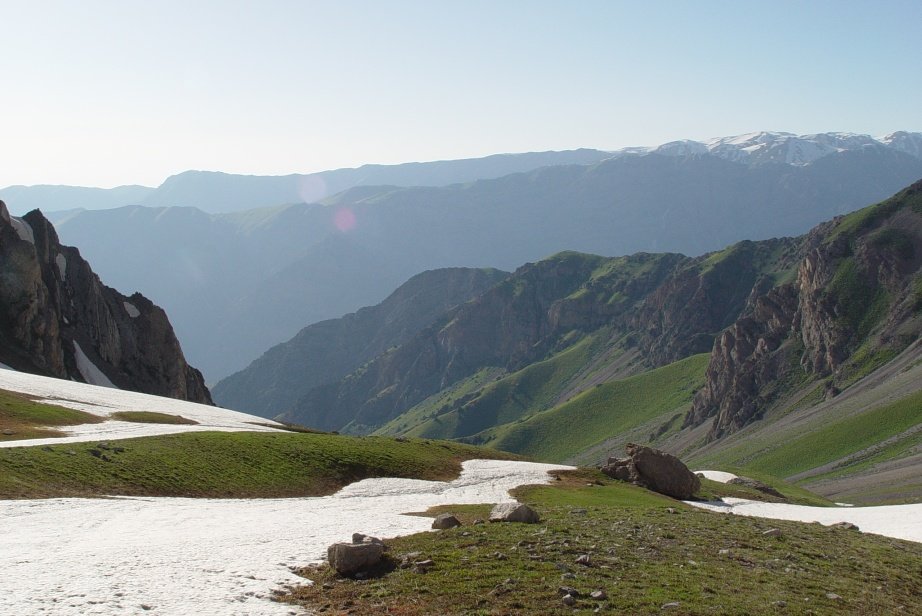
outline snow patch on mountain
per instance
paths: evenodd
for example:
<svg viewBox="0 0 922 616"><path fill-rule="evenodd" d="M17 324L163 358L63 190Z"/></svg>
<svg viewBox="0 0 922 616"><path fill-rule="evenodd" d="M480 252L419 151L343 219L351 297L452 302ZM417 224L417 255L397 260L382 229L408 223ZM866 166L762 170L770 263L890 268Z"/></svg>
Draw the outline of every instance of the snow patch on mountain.
<svg viewBox="0 0 922 616"><path fill-rule="evenodd" d="M639 155L653 153L669 156L685 156L697 154L711 154L731 161L749 164L779 163L801 166L809 164L831 154L871 147L890 148L922 159L922 134L899 131L877 138L868 135L842 132L835 132L800 135L784 132L760 131L745 134L716 138L704 141L685 140L675 141L652 147L630 147L613 152L614 156Z"/></svg>

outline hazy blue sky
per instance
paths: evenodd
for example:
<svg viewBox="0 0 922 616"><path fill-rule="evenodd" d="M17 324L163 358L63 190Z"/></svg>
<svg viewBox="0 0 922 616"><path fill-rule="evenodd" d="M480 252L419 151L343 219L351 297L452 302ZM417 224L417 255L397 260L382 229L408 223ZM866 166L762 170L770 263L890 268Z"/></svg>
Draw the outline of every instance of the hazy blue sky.
<svg viewBox="0 0 922 616"><path fill-rule="evenodd" d="M0 184L62 183L105 186L134 183L157 185L170 174L193 168L262 174L304 172L364 164L470 157L494 153L587 147L614 149L631 145L653 145L680 138L708 138L765 129L805 133L835 130L876 134L900 130L922 130L922 41L922 1L707 1L659 2L500 0L334 1L84 0L78 1L0 0Z"/></svg>

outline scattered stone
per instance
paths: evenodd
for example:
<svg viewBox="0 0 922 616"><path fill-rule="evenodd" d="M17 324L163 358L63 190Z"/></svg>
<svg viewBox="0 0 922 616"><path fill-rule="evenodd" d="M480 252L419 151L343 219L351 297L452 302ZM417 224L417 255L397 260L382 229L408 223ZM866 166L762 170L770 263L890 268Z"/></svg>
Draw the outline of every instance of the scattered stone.
<svg viewBox="0 0 922 616"><path fill-rule="evenodd" d="M771 486L760 481L745 477L736 477L727 481L727 484L740 485L751 488L766 494L780 498L785 499L784 495Z"/></svg>
<svg viewBox="0 0 922 616"><path fill-rule="evenodd" d="M46 445L41 448L44 451L48 452L52 452L54 451L52 448L52 447Z"/></svg>
<svg viewBox="0 0 922 616"><path fill-rule="evenodd" d="M379 563L384 553L384 547L382 543L364 542L360 543L335 543L328 547L327 555L330 566L343 575L349 575L372 568Z"/></svg>
<svg viewBox="0 0 922 616"><path fill-rule="evenodd" d="M8 429L4 429L2 432L2 434L6 436L10 436L15 435L15 431Z"/></svg>
<svg viewBox="0 0 922 616"><path fill-rule="evenodd" d="M429 559L421 561L414 562L414 572L422 574L426 573L435 566L434 560Z"/></svg>
<svg viewBox="0 0 922 616"><path fill-rule="evenodd" d="M615 479L626 481L681 500L689 498L700 489L700 478L675 456L649 447L629 443L626 448L628 458L621 459L610 457L607 464L600 469L607 475Z"/></svg>
<svg viewBox="0 0 922 616"><path fill-rule="evenodd" d="M409 552L411 553L404 554L401 558L400 564L400 568L404 569L408 568L413 565L413 563L420 559L423 553L419 552Z"/></svg>
<svg viewBox="0 0 922 616"><path fill-rule="evenodd" d="M602 601L606 600L608 596L604 590L599 589L592 592L590 596L593 600Z"/></svg>
<svg viewBox="0 0 922 616"><path fill-rule="evenodd" d="M490 514L490 522L506 522L537 523L541 520L536 512L526 505L517 503L502 503L494 506Z"/></svg>
<svg viewBox="0 0 922 616"><path fill-rule="evenodd" d="M575 508L570 510L570 513L576 515L585 515L588 511L584 508Z"/></svg>
<svg viewBox="0 0 922 616"><path fill-rule="evenodd" d="M326 590L330 590L334 588L334 586L332 583L326 582L322 584L322 589Z"/></svg>
<svg viewBox="0 0 922 616"><path fill-rule="evenodd" d="M508 560L508 556L500 552L496 552L493 556L495 560L499 560L501 561Z"/></svg>
<svg viewBox="0 0 922 616"><path fill-rule="evenodd" d="M100 458L102 457L102 451L98 450L100 449L93 449L88 450L88 451L93 457Z"/></svg>
<svg viewBox="0 0 922 616"><path fill-rule="evenodd" d="M67 453L65 454L73 456L78 454L77 453L75 450L69 450L65 452Z"/></svg>
<svg viewBox="0 0 922 616"><path fill-rule="evenodd" d="M843 521L844 522L839 522L831 525L831 528L839 529L844 530L851 530L858 531L860 530L858 526L854 524L849 522Z"/></svg>
<svg viewBox="0 0 922 616"><path fill-rule="evenodd" d="M787 606L787 602L783 600L779 600L774 602L773 602L772 606L773 605L780 608L783 608Z"/></svg>
<svg viewBox="0 0 922 616"><path fill-rule="evenodd" d="M580 595L577 589L567 586L562 586L558 588L558 595L563 596L570 596L579 597Z"/></svg>
<svg viewBox="0 0 922 616"><path fill-rule="evenodd" d="M766 537L771 537L780 538L783 534L781 530L777 528L772 528L763 532L762 535Z"/></svg>
<svg viewBox="0 0 922 616"><path fill-rule="evenodd" d="M677 510L675 508L671 507L667 507L666 510L668 514L676 514L677 512Z"/></svg>
<svg viewBox="0 0 922 616"><path fill-rule="evenodd" d="M485 524L485 521L482 519L477 518L479 519L475 519L472 524L475 525L481 525Z"/></svg>
<svg viewBox="0 0 922 616"><path fill-rule="evenodd" d="M837 601L842 599L843 598L839 595L835 593L831 592L827 592L826 594L826 598L832 600Z"/></svg>
<svg viewBox="0 0 922 616"><path fill-rule="evenodd" d="M437 516L432 523L432 529L437 529L442 530L462 526L462 524L455 515L445 513Z"/></svg>
<svg viewBox="0 0 922 616"><path fill-rule="evenodd" d="M680 607L680 602L671 602L664 604L661 606L661 610L675 609L676 608Z"/></svg>
<svg viewBox="0 0 922 616"><path fill-rule="evenodd" d="M730 549L720 549L718 552L719 555L724 556L728 556L732 553Z"/></svg>
<svg viewBox="0 0 922 616"><path fill-rule="evenodd" d="M569 607L575 605L577 601L576 597L568 594L562 597L561 602L565 605Z"/></svg>
<svg viewBox="0 0 922 616"><path fill-rule="evenodd" d="M576 578L575 574L571 572L565 572L560 576L562 580L571 580Z"/></svg>
<svg viewBox="0 0 922 616"><path fill-rule="evenodd" d="M109 450L110 446L108 442L101 442L96 445L97 449L105 450Z"/></svg>
<svg viewBox="0 0 922 616"><path fill-rule="evenodd" d="M578 556L575 562L580 565L588 567L592 566L591 558L591 554L583 554Z"/></svg>

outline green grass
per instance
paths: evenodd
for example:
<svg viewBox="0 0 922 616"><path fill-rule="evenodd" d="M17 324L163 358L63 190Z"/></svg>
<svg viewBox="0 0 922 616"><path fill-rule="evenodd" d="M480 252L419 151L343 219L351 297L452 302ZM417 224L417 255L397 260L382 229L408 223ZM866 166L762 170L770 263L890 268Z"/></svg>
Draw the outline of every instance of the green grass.
<svg viewBox="0 0 922 616"><path fill-rule="evenodd" d="M406 434L428 438L458 438L472 435L495 426L512 422L550 407L556 398L579 371L586 366L597 346L593 337L585 337L560 353L547 360L535 363L519 371L486 385L469 399L461 398L451 407L424 422Z"/></svg>
<svg viewBox="0 0 922 616"><path fill-rule="evenodd" d="M564 460L608 438L650 421L659 416L666 420L691 401L694 392L702 383L709 354L700 354L652 371L622 380L609 382L585 392L558 407L531 417L522 422L500 427L491 434L495 438L484 442L491 447L549 461Z"/></svg>
<svg viewBox="0 0 922 616"><path fill-rule="evenodd" d="M241 432L199 432L174 435L120 440L107 443L75 443L45 447L23 447L0 449L0 498L23 498L106 495L154 495L212 497L285 497L329 494L346 484L368 477L397 477L431 479L448 479L458 475L461 460L476 458L502 458L508 455L461 444L418 440L400 441L382 437L352 437L329 434Z"/></svg>
<svg viewBox="0 0 922 616"><path fill-rule="evenodd" d="M111 419L122 421L138 423L168 424L185 425L197 425L199 422L180 416L163 413L146 411L119 411L111 415Z"/></svg>
<svg viewBox="0 0 922 616"><path fill-rule="evenodd" d="M60 406L38 402L26 395L0 389L0 441L56 437L64 434L54 429L58 427L101 422L104 418L84 412L66 408Z"/></svg>
<svg viewBox="0 0 922 616"><path fill-rule="evenodd" d="M743 468L745 472L758 471L781 477L786 477L821 466L862 450L903 432L922 422L922 390L897 401L845 419L814 427L806 434L799 437L787 438L770 448L753 452L753 444L745 444L718 454L723 466L731 465Z"/></svg>
<svg viewBox="0 0 922 616"><path fill-rule="evenodd" d="M664 613L737 615L770 613L859 614L916 613L922 611L922 591L918 585L922 545L818 525L724 515L698 510L631 486L585 475L548 486L519 488L516 497L534 507L542 518L541 524L470 524L474 519L487 517L489 506L442 507L438 510L460 514L464 527L388 540L390 561L396 563L406 554L417 552L413 560L432 559L435 566L424 575L407 568L382 569L380 577L359 581L342 578L323 565L300 572L317 583L295 589L281 600L302 605L316 613L367 615L375 614L426 615L555 615L590 614L597 610L606 614L661 614L666 603L679 602L679 607ZM564 606L557 591L560 586L574 587L582 594L574 608ZM781 539L765 537L761 532L772 527L783 530ZM591 554L592 567L577 565L575 560L581 554ZM598 588L607 592L606 600L594 601L587 595Z"/></svg>

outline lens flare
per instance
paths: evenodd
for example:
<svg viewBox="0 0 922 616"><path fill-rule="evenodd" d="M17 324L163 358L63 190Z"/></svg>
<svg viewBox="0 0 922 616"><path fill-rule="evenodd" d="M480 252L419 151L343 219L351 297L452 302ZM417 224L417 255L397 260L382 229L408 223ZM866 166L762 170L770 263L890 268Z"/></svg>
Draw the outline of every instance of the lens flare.
<svg viewBox="0 0 922 616"><path fill-rule="evenodd" d="M298 193L304 203L313 203L329 195L326 183L320 175L307 175L298 177L297 182L297 187Z"/></svg>
<svg viewBox="0 0 922 616"><path fill-rule="evenodd" d="M333 218L333 223L340 232L347 232L353 229L356 224L356 217L352 210L348 208L341 208L336 211Z"/></svg>

